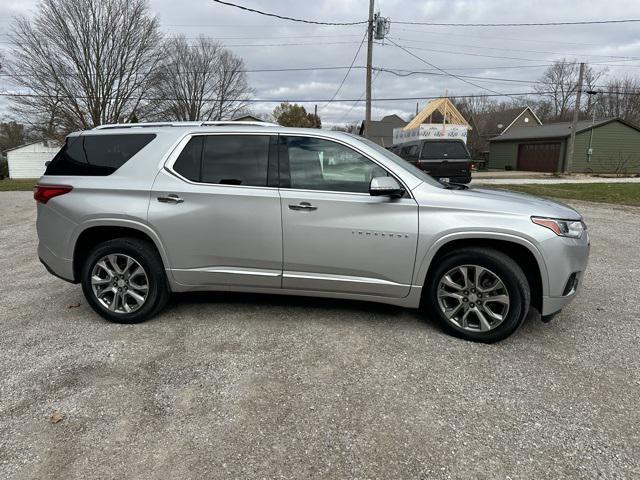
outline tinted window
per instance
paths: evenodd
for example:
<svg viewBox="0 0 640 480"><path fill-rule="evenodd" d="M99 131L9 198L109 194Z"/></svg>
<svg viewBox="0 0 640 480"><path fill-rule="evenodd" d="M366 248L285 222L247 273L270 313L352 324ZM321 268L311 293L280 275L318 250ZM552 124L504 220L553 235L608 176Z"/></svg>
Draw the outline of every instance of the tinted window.
<svg viewBox="0 0 640 480"><path fill-rule="evenodd" d="M406 159L409 160L417 160L418 158L418 145L416 144L410 144L412 145L408 145L401 148L401 156Z"/></svg>
<svg viewBox="0 0 640 480"><path fill-rule="evenodd" d="M290 187L298 189L336 191L363 193L368 193L370 181L374 177L387 176L387 172L381 167L355 151L338 143L321 139L306 137L287 137L286 141L289 161Z"/></svg>
<svg viewBox="0 0 640 480"><path fill-rule="evenodd" d="M155 138L156 134L127 134L123 135L86 135L67 138L65 144L46 169L45 175L107 176L114 172L123 165L140 150Z"/></svg>
<svg viewBox="0 0 640 480"><path fill-rule="evenodd" d="M196 136L189 141L180 154L173 166L173 169L182 176L188 179L196 182L200 181L200 174L202 154L203 136Z"/></svg>
<svg viewBox="0 0 640 480"><path fill-rule="evenodd" d="M267 181L269 142L269 136L247 135L217 135L204 137L204 152L202 162L201 181L207 183L256 186L267 186Z"/></svg>
<svg viewBox="0 0 640 480"><path fill-rule="evenodd" d="M424 142L424 143L421 155L421 159L444 159L448 158L457 159L465 159L469 157L468 151L463 143L458 141L439 141L437 142Z"/></svg>

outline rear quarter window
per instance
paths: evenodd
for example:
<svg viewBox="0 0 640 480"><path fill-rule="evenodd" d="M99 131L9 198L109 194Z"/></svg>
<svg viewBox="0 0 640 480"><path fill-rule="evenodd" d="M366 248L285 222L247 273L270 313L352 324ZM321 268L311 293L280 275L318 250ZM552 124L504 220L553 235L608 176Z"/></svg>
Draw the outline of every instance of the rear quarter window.
<svg viewBox="0 0 640 480"><path fill-rule="evenodd" d="M51 162L45 171L45 175L88 176L107 176L116 171L157 136L154 134L112 134L107 135L85 135L67 138L65 144Z"/></svg>

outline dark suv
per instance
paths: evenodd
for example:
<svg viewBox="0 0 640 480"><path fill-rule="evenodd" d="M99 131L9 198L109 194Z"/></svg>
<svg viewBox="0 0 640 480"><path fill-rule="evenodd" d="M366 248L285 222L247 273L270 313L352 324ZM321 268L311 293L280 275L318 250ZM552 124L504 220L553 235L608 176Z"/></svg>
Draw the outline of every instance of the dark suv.
<svg viewBox="0 0 640 480"><path fill-rule="evenodd" d="M430 140L424 139L404 143L392 146L390 150L397 155L406 160L436 179L447 182L462 183L469 183L471 179L472 162L465 144L462 140L436 139Z"/></svg>

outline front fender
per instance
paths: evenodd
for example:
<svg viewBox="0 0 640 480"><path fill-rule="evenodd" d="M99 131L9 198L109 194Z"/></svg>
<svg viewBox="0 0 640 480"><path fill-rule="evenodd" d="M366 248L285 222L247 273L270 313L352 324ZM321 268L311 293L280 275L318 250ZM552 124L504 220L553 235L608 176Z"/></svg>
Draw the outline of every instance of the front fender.
<svg viewBox="0 0 640 480"><path fill-rule="evenodd" d="M436 239L428 248L426 252L419 261L418 267L414 271L413 284L421 286L425 284L427 274L432 261L440 249L445 245L453 241L474 239L507 241L521 245L528 249L534 256L538 265L541 275L543 295L548 295L549 289L549 276L546 264L542 255L534 243L518 235L506 233L476 230L469 230L444 234Z"/></svg>

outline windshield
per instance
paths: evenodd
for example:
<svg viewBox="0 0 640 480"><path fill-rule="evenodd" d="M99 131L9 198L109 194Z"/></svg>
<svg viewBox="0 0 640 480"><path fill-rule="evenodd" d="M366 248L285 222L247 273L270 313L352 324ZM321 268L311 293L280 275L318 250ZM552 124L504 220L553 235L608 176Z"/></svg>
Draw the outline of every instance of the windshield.
<svg viewBox="0 0 640 480"><path fill-rule="evenodd" d="M442 184L421 170L405 160L390 151L370 140L353 134L349 134L366 144L368 146L375 150L400 167L409 172L420 180L432 186L440 188L445 188Z"/></svg>
<svg viewBox="0 0 640 480"><path fill-rule="evenodd" d="M462 142L453 140L455 141L424 141L422 151L420 158L428 160L439 159L445 159L449 158L454 159L465 159L469 158L469 154L465 146Z"/></svg>

